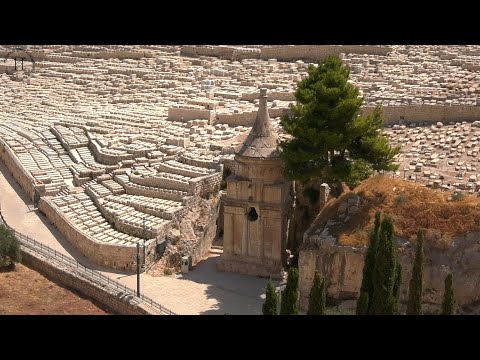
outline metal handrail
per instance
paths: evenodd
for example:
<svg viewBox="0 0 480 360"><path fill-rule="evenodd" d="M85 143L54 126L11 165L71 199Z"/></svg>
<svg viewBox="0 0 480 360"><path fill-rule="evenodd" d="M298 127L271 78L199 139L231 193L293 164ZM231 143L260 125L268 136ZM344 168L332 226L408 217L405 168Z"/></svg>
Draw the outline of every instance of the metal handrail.
<svg viewBox="0 0 480 360"><path fill-rule="evenodd" d="M6 223L1 213L0 214L0 223L13 232L15 236L23 246L48 258L52 258L64 264L69 266L83 277L89 278L101 283L102 287L109 287L123 292L127 295L133 296L132 300L136 302L140 299L154 308L167 315L178 315L145 295L136 296L136 291L129 288L125 285L119 283L118 280L114 280L98 271L91 269L71 258L67 257L46 245L31 238L15 230Z"/></svg>

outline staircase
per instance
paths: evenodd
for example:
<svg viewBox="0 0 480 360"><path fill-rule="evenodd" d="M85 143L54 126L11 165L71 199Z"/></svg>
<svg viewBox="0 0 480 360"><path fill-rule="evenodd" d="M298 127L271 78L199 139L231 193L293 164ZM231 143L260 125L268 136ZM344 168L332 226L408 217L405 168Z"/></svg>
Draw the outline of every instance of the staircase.
<svg viewBox="0 0 480 360"><path fill-rule="evenodd" d="M213 254L222 254L223 252L223 246L213 245L212 245L210 249L210 253Z"/></svg>
<svg viewBox="0 0 480 360"><path fill-rule="evenodd" d="M213 254L222 254L223 252L223 237L221 237L215 241L212 245L210 249L210 253Z"/></svg>

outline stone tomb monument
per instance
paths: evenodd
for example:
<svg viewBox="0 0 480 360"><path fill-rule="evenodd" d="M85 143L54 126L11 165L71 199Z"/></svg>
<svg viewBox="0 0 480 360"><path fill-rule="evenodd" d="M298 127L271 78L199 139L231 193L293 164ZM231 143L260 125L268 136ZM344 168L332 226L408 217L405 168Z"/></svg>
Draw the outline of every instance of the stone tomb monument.
<svg viewBox="0 0 480 360"><path fill-rule="evenodd" d="M224 201L224 229L223 252L218 266L220 270L267 277L277 278L281 277L283 266L286 256L286 248L289 214L292 204L292 198L290 194L291 183L284 179L282 173L282 162L277 144L277 136L272 127L267 107L267 100L266 89L260 89L259 107L255 122L246 140L235 149L235 173L227 178L227 195Z"/></svg>

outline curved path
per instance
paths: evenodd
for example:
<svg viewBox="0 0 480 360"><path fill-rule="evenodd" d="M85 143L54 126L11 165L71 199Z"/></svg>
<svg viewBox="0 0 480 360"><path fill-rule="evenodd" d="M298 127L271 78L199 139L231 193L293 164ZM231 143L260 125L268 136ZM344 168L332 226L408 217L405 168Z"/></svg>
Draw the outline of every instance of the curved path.
<svg viewBox="0 0 480 360"><path fill-rule="evenodd" d="M153 277L147 274L141 274L141 292L166 307L178 314L261 314L266 280L258 278L216 271L215 264L218 259L218 255L213 255L196 266L195 270L187 274L170 277L165 276ZM136 276L124 272L108 270L94 264L69 243L67 239L53 226L45 216L38 211L32 210L32 202L26 195L4 164L0 160L0 205L2 214L8 224L16 230L36 240L45 244L67 256L72 257L82 264L93 269L102 271L106 275L121 282L133 289L136 285Z"/></svg>

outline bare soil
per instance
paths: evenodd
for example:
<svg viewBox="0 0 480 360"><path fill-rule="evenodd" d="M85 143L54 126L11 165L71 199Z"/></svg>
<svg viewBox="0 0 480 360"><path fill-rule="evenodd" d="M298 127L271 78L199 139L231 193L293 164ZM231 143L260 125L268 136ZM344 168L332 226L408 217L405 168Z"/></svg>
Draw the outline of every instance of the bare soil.
<svg viewBox="0 0 480 360"><path fill-rule="evenodd" d="M56 283L48 279L39 273L21 264L17 264L15 271L0 271L0 315L106 315L108 312L100 308L90 300L71 290L67 289Z"/></svg>
<svg viewBox="0 0 480 360"><path fill-rule="evenodd" d="M466 193L463 198L456 201L448 201L453 192L443 192L437 189L429 189L421 185L398 179L393 179L386 176L376 176L367 180L354 190L363 199L359 211L347 223L343 224L340 231L331 231L332 235L336 237L341 245L354 246L368 245L368 230L373 227L374 215L376 211L381 211L382 215L389 215L394 219L396 235L414 242L419 228L427 229L426 241L434 240L440 236L444 246L449 246L454 236L480 231L480 198ZM328 204L324 212L330 214L323 218L329 218L335 214L339 204L354 194L350 192ZM438 231L438 235L433 233Z"/></svg>

